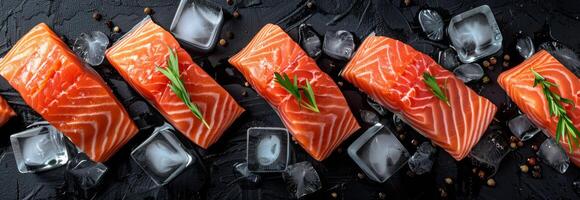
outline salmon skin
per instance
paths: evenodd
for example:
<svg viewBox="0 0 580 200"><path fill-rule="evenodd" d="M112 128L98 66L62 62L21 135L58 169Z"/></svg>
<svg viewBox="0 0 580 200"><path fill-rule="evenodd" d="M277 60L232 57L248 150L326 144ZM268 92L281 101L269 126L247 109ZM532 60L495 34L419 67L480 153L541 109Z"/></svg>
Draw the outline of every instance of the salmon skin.
<svg viewBox="0 0 580 200"><path fill-rule="evenodd" d="M1 126L7 122L10 118L16 115L16 114L10 106L6 100L0 97L0 126Z"/></svg>
<svg viewBox="0 0 580 200"><path fill-rule="evenodd" d="M271 24L267 24L258 32L247 46L228 61L239 70L258 93L274 108L296 140L313 158L320 161L328 157L336 147L353 133L360 128L340 90L329 76L320 70L313 59L307 56L305 52L278 26ZM275 81L274 72L285 73L290 77L298 76L299 85L305 85L306 78L312 86L319 109L319 113L300 107L296 99Z"/></svg>
<svg viewBox="0 0 580 200"><path fill-rule="evenodd" d="M540 85L534 87L534 76L531 70L532 68L549 81L555 83L557 87L551 87L551 91L563 97L571 100L575 106L564 104L564 108L576 128L580 130L580 79L545 50L541 50L517 66L500 74L498 78L498 82L524 114L525 113L535 125L550 135L555 138L558 120L557 116L550 116L548 102ZM569 143L565 137L561 137L559 141L570 158L576 166L580 166L580 148L576 147L572 153L569 152Z"/></svg>
<svg viewBox="0 0 580 200"><path fill-rule="evenodd" d="M98 74L90 68L86 67L57 35L46 25L42 23L37 25L18 41L8 53L0 62L0 73L21 95L25 102L51 124L64 134L93 160L99 162L104 162L139 131L125 110Z"/></svg>
<svg viewBox="0 0 580 200"><path fill-rule="evenodd" d="M369 36L365 40L353 58L341 72L341 76L367 94L377 102L396 114L404 121L420 133L448 152L457 160L463 159L477 142L485 131L495 115L496 107L493 103L477 94L469 88L451 72L447 71L426 55L399 41L387 37L375 36ZM435 96L424 82L423 77L424 72L430 73L449 99L449 105Z"/></svg>
<svg viewBox="0 0 580 200"><path fill-rule="evenodd" d="M174 37L147 17L130 31L120 40L107 50L106 56L109 61L131 86L137 90L140 94L158 109L163 116L177 129L184 134L192 141L203 148L207 148L218 140L225 131L245 110L235 102L232 96L214 80L200 67L194 63L192 59L185 50L181 48ZM203 125L202 121L198 119L179 97L169 88L170 80L156 69L156 65L163 68L167 67L167 61L171 48L175 50L178 58L180 77L183 82L192 102L196 104L202 113L203 117L209 125L209 129Z"/></svg>

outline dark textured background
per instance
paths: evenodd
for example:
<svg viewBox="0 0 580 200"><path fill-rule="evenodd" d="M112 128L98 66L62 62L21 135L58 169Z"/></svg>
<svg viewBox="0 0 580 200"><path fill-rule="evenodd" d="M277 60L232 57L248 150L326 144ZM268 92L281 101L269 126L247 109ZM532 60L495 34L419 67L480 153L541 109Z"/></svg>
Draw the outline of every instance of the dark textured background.
<svg viewBox="0 0 580 200"><path fill-rule="evenodd" d="M195 148L192 143L181 137L188 148L199 152L204 161L203 165L196 163L168 185L158 188L129 158L129 152L147 138L152 128L162 122L159 114L131 90L107 62L95 68L107 81L132 115L142 131L105 164L110 168L102 185L90 190L84 190L78 187L63 168L36 174L18 174L8 140L9 135L23 129L24 125L38 119L4 81L0 79L0 92L21 115L0 129L0 199L270 199L285 199L289 196L281 176L276 174L262 176L260 184L250 184L237 178L232 165L245 159L245 130L252 126L282 126L272 109L249 88L243 86L243 77L236 71L233 76L225 72L233 69L226 62L227 58L242 48L265 23L277 23L297 40L297 24L310 23L321 36L328 30L347 29L357 37L357 44L371 32L399 39L432 56L438 51L448 47L447 40L438 43L427 41L421 31L415 16L421 8L437 9L447 23L451 17L471 8L486 4L492 8L504 37L503 50L497 55L512 54L511 66L522 61L515 51L514 40L518 34L533 36L536 46L542 41L557 40L576 50L580 50L580 6L578 1L541 1L537 0L505 1L462 1L456 0L422 1L413 0L409 7L399 0L370 0L316 1L314 9L307 9L306 1L262 0L260 4L250 5L260 0L237 0L234 6L227 5L225 0L212 0L226 10L226 20L222 30L222 37L230 30L234 35L226 47L219 47L207 54L189 51L198 63L232 94L247 111L216 144L206 151ZM386 183L378 184L356 175L361 171L343 151L362 131L348 139L332 156L323 162L315 162L297 146L293 145L292 162L310 160L321 175L324 188L307 199L331 199L334 192L337 199L377 199L384 195L388 199L435 199L441 196L439 189L444 189L448 199L579 199L572 186L572 181L580 179L580 170L572 165L563 176L542 163L542 178L537 179L520 172L518 166L533 154L530 144L540 144L544 137L538 136L524 146L506 156L498 172L494 177L497 183L496 187L485 186L484 182L471 173L472 166L469 161L456 162L445 152L439 149L432 173L419 176L408 175L408 167L403 168ZM80 33L98 30L105 32L114 41L123 34L112 34L105 21L110 20L121 28L121 32L127 31L144 17L143 8L150 7L154 10L153 19L164 28L169 27L178 2L157 0L110 0L106 1L84 0L0 0L0 55L4 55L19 38L38 22L45 22L70 45ZM500 63L494 70L486 70L493 83L483 85L477 83L468 85L499 106L500 127L505 128L505 121L517 112L495 82L498 73L504 70ZM366 96L346 82L342 90L357 118L361 109L371 110L366 103ZM320 67L339 81L343 81L335 75L345 63L322 56L317 61ZM410 140L427 141L406 126L407 137L402 142L412 152L416 151ZM93 12L100 12L104 18L100 21L92 20ZM453 185L445 185L444 177L453 177ZM237 9L242 16L234 19L230 13ZM364 127L371 126L358 119ZM249 92L247 96L241 95L243 91Z"/></svg>

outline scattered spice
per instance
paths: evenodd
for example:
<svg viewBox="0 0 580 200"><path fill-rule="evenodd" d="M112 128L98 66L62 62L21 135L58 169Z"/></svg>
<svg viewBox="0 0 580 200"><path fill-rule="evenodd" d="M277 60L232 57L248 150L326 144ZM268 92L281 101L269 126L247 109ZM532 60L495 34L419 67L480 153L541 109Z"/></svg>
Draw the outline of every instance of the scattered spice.
<svg viewBox="0 0 580 200"><path fill-rule="evenodd" d="M415 139L412 139L411 142L414 146L417 146L419 142Z"/></svg>
<svg viewBox="0 0 580 200"><path fill-rule="evenodd" d="M102 15L100 13L96 12L94 12L92 16L94 20L95 18L96 21L100 21L102 19Z"/></svg>
<svg viewBox="0 0 580 200"><path fill-rule="evenodd" d="M153 11L151 8L147 7L145 8L144 9L144 13L148 15L150 15L154 12Z"/></svg>
<svg viewBox="0 0 580 200"><path fill-rule="evenodd" d="M234 10L232 14L234 18L239 18L240 16L240 14L238 10L235 10L235 12Z"/></svg>
<svg viewBox="0 0 580 200"><path fill-rule="evenodd" d="M495 57L491 57L490 56L489 61L491 65L495 65L497 63L497 59Z"/></svg>
<svg viewBox="0 0 580 200"><path fill-rule="evenodd" d="M540 165L535 165L537 166L533 166L534 170L538 171L542 170L541 169Z"/></svg>
<svg viewBox="0 0 580 200"><path fill-rule="evenodd" d="M120 30L119 26L115 26L113 29L113 32L118 33L120 32Z"/></svg>
<svg viewBox="0 0 580 200"><path fill-rule="evenodd" d="M539 149L539 147L537 145L533 144L532 146L531 144L531 149L535 151L538 151Z"/></svg>
<svg viewBox="0 0 580 200"><path fill-rule="evenodd" d="M229 39L233 39L234 37L234 33L230 31L226 32L226 37Z"/></svg>
<svg viewBox="0 0 580 200"><path fill-rule="evenodd" d="M113 24L111 20L109 20L104 23L106 24L108 28L112 28L113 26Z"/></svg>
<svg viewBox="0 0 580 200"><path fill-rule="evenodd" d="M405 139L405 135L403 134L399 134L399 136L400 140L404 140Z"/></svg>
<svg viewBox="0 0 580 200"><path fill-rule="evenodd" d="M527 163L531 166L535 166L537 163L536 159L534 157L530 157L527 159Z"/></svg>
<svg viewBox="0 0 580 200"><path fill-rule="evenodd" d="M491 178L487 180L487 185L491 187L494 187L496 184L495 180Z"/></svg>
<svg viewBox="0 0 580 200"><path fill-rule="evenodd" d="M503 58L505 61L509 61L510 60L510 56L507 54L505 54Z"/></svg>
<svg viewBox="0 0 580 200"><path fill-rule="evenodd" d="M342 81L339 81L337 82L338 86L342 87L344 84Z"/></svg>
<svg viewBox="0 0 580 200"><path fill-rule="evenodd" d="M504 61L502 66L505 67L509 67L509 62L505 61Z"/></svg>
<svg viewBox="0 0 580 200"><path fill-rule="evenodd" d="M490 66L490 62L486 60L487 61L483 61L483 66L487 68Z"/></svg>
<svg viewBox="0 0 580 200"><path fill-rule="evenodd" d="M523 147L524 145L525 144L521 141L517 142L517 144L518 147Z"/></svg>
<svg viewBox="0 0 580 200"><path fill-rule="evenodd" d="M251 86L250 85L249 82L245 81L247 82L244 82L244 86L247 87Z"/></svg>
<svg viewBox="0 0 580 200"><path fill-rule="evenodd" d="M405 0L403 1L405 6L410 6L412 2L411 0Z"/></svg>
<svg viewBox="0 0 580 200"><path fill-rule="evenodd" d="M472 170L472 173L476 174L478 170L478 169L474 167Z"/></svg>
<svg viewBox="0 0 580 200"><path fill-rule="evenodd" d="M517 142L518 139L514 136L512 136L514 135L510 136L510 142Z"/></svg>
<svg viewBox="0 0 580 200"><path fill-rule="evenodd" d="M222 38L222 39L219 40L219 45L222 46L226 46L227 45L227 41L226 40Z"/></svg>
<svg viewBox="0 0 580 200"><path fill-rule="evenodd" d="M386 194L382 192L379 192L378 195L379 199L385 199L386 198Z"/></svg>
<svg viewBox="0 0 580 200"><path fill-rule="evenodd" d="M247 96L247 91L245 90L243 91L242 91L241 95L245 97Z"/></svg>
<svg viewBox="0 0 580 200"><path fill-rule="evenodd" d="M529 169L529 167L527 165L523 164L524 165L520 165L520 171L524 173L528 173Z"/></svg>
<svg viewBox="0 0 580 200"><path fill-rule="evenodd" d="M538 171L534 171L536 170L532 171L532 177L537 178L541 178L541 173Z"/></svg>
<svg viewBox="0 0 580 200"><path fill-rule="evenodd" d="M226 0L227 4L229 5L233 5L233 0Z"/></svg>
<svg viewBox="0 0 580 200"><path fill-rule="evenodd" d="M453 179L449 177L446 177L444 180L446 184L450 185L453 184Z"/></svg>
<svg viewBox="0 0 580 200"><path fill-rule="evenodd" d="M358 174L357 172L357 177L360 179L364 179L365 178L364 174L363 174L359 172Z"/></svg>
<svg viewBox="0 0 580 200"><path fill-rule="evenodd" d="M489 83L491 81L489 77L488 76L484 76L482 79L482 82L485 84Z"/></svg>
<svg viewBox="0 0 580 200"><path fill-rule="evenodd" d="M510 146L512 149L516 149L517 148L517 144L515 142L511 142L510 145Z"/></svg>
<svg viewBox="0 0 580 200"><path fill-rule="evenodd" d="M447 193L443 188L439 188L440 196L443 198L447 197Z"/></svg>
<svg viewBox="0 0 580 200"><path fill-rule="evenodd" d="M337 198L338 196L336 192L332 192L331 195L333 198Z"/></svg>
<svg viewBox="0 0 580 200"><path fill-rule="evenodd" d="M485 172L483 170L479 170L478 175L478 176L480 179L484 179L485 177Z"/></svg>

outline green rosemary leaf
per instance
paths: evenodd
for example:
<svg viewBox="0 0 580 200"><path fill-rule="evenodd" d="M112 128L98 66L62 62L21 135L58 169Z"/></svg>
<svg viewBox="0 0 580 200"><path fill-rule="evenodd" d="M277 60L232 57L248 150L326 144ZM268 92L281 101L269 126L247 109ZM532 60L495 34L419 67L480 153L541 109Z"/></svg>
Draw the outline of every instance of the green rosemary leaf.
<svg viewBox="0 0 580 200"><path fill-rule="evenodd" d="M168 47L169 49L169 57L167 61L167 68L162 68L158 66L156 68L157 70L167 77L170 81L169 88L175 93L177 97L181 99L184 103L192 112L207 128L210 128L209 124L205 120L201 112L197 106L193 103L191 101L189 94L180 78L178 59L176 54L174 50Z"/></svg>
<svg viewBox="0 0 580 200"><path fill-rule="evenodd" d="M319 112L318 106L317 106L315 98L314 93L310 84L307 78L306 81L306 86L304 87L303 88L305 95L309 101L310 105L312 105L310 110L314 111L315 112Z"/></svg>
<svg viewBox="0 0 580 200"><path fill-rule="evenodd" d="M285 90L295 97L298 103L299 107L304 107L314 112L320 112L316 104L314 93L308 81L306 81L306 87L298 87L298 79L296 75L294 75L294 79L292 81L286 73L282 74L275 72L274 74L276 82L282 86ZM308 102L304 102L302 99L302 94L300 93L300 89L304 90L304 95L308 100Z"/></svg>
<svg viewBox="0 0 580 200"><path fill-rule="evenodd" d="M446 104L450 106L449 100L441 88L437 83L435 78L430 74L428 72L424 72L423 75L423 80L425 83L430 89L434 95L435 96L446 103Z"/></svg>

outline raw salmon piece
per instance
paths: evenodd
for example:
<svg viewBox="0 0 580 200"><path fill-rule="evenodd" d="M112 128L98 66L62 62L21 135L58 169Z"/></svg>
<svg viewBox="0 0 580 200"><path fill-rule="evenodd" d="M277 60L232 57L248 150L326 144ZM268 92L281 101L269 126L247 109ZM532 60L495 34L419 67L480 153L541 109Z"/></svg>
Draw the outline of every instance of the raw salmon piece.
<svg viewBox="0 0 580 200"><path fill-rule="evenodd" d="M313 59L307 56L305 52L278 26L271 24L267 24L258 32L247 46L228 61L237 68L260 95L266 99L277 112L286 126L300 145L313 157L320 161L328 157L336 147L353 133L360 128L340 90L329 76L320 70ZM307 109L299 107L297 100L275 81L273 72L286 73L290 77L297 75L300 85L304 85L307 78L312 87L320 112L316 113Z"/></svg>
<svg viewBox="0 0 580 200"><path fill-rule="evenodd" d="M139 131L131 120L128 114L98 74L83 64L75 55L46 24L41 23L33 28L17 42L0 63L0 74L19 92L26 103L52 125L69 137L74 144L86 153L92 159L99 162L105 161Z"/></svg>
<svg viewBox="0 0 580 200"><path fill-rule="evenodd" d="M390 38L378 36L369 36L365 40L353 58L341 72L341 76L369 95L374 100L399 116L416 130L450 153L457 161L464 158L478 141L487 128L493 118L496 111L496 106L486 99L476 94L450 72L441 67L426 55L399 41ZM449 100L450 105L435 97L423 80L423 72L429 72L437 81L444 91Z"/></svg>
<svg viewBox="0 0 580 200"><path fill-rule="evenodd" d="M159 110L162 115L175 127L192 141L203 148L207 148L218 140L225 131L244 111L226 91L201 68L194 63L192 59L171 34L153 22L150 18L146 18L129 32L106 52L106 56L110 63L116 68L126 81ZM197 105L210 127L209 129L204 125L169 87L170 80L160 72L156 70L156 65L163 68L167 67L167 61L169 54L169 48L176 49L181 75L181 79L190 95L191 101Z"/></svg>
<svg viewBox="0 0 580 200"><path fill-rule="evenodd" d="M5 123L12 117L16 115L16 114L13 110L8 104L8 102L4 99L0 97L0 126L1 126Z"/></svg>
<svg viewBox="0 0 580 200"><path fill-rule="evenodd" d="M543 50L538 52L517 66L509 70L502 73L498 78L498 82L520 109L524 113L529 117L532 122L555 138L558 119L556 116L550 116L548 103L540 86L534 87L534 76L531 70L532 67L537 72L549 81L557 84L557 87L552 87L551 91L573 101L575 106L564 104L567 113L576 128L580 130L580 79L547 52ZM580 148L576 147L572 153L569 152L569 144L563 136L559 141L575 165L580 167Z"/></svg>

